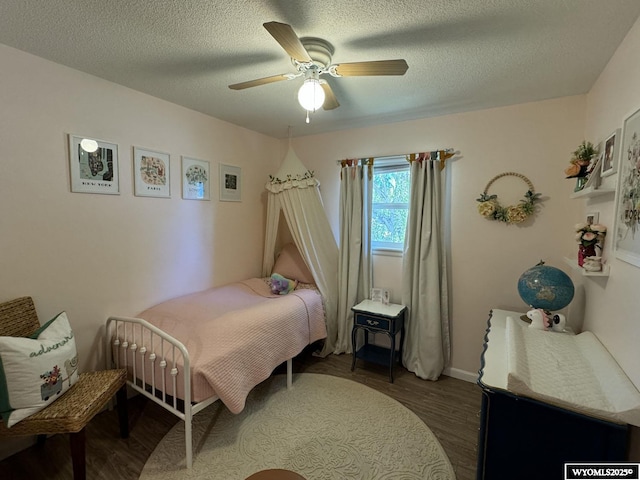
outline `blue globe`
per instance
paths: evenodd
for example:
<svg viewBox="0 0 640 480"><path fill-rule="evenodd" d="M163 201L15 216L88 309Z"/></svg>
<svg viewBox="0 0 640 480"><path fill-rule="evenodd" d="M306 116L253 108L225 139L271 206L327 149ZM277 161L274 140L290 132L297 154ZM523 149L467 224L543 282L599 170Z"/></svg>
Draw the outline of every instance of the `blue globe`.
<svg viewBox="0 0 640 480"><path fill-rule="evenodd" d="M573 283L568 275L556 267L546 266L542 261L541 263L529 269L522 274L518 281L518 292L523 301L528 305L534 308L540 308L550 311L555 311L560 310L568 305L573 299L575 290Z"/></svg>

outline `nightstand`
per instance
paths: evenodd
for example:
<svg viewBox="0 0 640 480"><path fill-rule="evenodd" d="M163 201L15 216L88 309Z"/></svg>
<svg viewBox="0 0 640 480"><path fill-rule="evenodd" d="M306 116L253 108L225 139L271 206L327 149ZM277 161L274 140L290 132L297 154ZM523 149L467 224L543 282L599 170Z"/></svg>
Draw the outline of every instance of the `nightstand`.
<svg viewBox="0 0 640 480"><path fill-rule="evenodd" d="M393 304L386 305L369 300L365 300L352 308L354 315L354 322L352 332L352 345L353 355L351 371L355 369L356 362L358 358L389 367L389 380L393 384L393 367L397 359L401 362L405 330L404 325L407 308L403 305ZM391 343L391 349L369 343L369 333L375 334L383 333L389 336ZM357 351L357 333L360 329L364 331L364 344ZM396 337L397 332L401 332L399 350L395 352Z"/></svg>

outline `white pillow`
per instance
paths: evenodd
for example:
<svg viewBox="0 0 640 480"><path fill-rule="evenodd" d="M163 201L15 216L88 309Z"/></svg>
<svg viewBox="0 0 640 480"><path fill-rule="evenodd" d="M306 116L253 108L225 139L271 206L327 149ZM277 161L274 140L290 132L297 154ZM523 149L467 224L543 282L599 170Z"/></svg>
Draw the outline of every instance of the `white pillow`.
<svg viewBox="0 0 640 480"><path fill-rule="evenodd" d="M76 346L74 335L65 312L62 312L44 325L29 338L5 336L0 336L0 414L8 427L37 412L61 396L78 379Z"/></svg>

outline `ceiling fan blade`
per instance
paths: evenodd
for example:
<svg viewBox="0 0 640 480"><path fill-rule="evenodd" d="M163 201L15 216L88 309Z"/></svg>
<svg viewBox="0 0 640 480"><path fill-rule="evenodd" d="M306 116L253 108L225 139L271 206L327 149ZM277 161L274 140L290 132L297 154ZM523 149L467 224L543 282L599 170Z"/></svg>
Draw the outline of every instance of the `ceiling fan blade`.
<svg viewBox="0 0 640 480"><path fill-rule="evenodd" d="M325 100L323 104L323 110L332 110L340 106L338 101L329 84L325 82L326 83L320 83L323 89L325 94Z"/></svg>
<svg viewBox="0 0 640 480"><path fill-rule="evenodd" d="M265 28L287 53L291 57L301 63L312 62L312 60L307 51L290 25L273 21L262 24Z"/></svg>
<svg viewBox="0 0 640 480"><path fill-rule="evenodd" d="M230 89L236 90L240 90L248 88L267 84L285 80L289 80L294 77L288 74L280 74L282 75L277 75L253 80L235 84L229 86Z"/></svg>
<svg viewBox="0 0 640 480"><path fill-rule="evenodd" d="M396 60L368 61L362 62L346 63L338 64L334 66L337 75L346 77L353 76L367 76L390 75L404 75L408 69L408 65L404 59L398 59Z"/></svg>

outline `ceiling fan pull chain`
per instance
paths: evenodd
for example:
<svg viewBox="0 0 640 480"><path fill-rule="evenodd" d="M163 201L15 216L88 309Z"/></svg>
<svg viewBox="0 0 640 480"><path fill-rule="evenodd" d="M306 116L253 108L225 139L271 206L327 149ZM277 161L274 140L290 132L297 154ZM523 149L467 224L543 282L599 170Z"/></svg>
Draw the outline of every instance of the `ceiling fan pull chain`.
<svg viewBox="0 0 640 480"><path fill-rule="evenodd" d="M306 123L309 124L310 122L309 114L309 110L306 110Z"/></svg>

